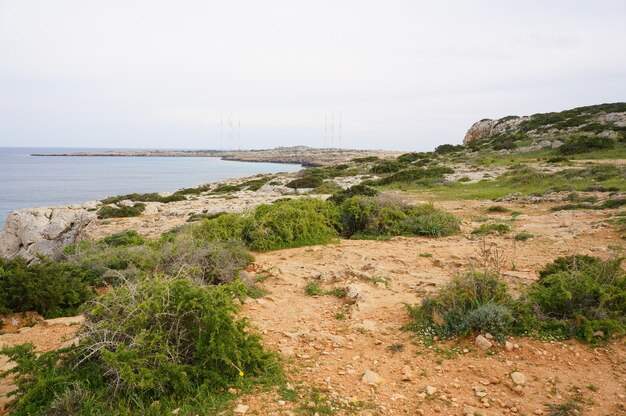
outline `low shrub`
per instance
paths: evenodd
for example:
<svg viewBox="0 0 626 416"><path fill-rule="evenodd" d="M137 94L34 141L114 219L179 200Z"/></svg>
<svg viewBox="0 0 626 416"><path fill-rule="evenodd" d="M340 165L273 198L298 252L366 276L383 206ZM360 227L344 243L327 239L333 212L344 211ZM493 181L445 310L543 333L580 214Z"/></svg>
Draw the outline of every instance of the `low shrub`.
<svg viewBox="0 0 626 416"><path fill-rule="evenodd" d="M442 288L438 294L432 297L425 298L419 306L407 306L411 323L405 327L413 330L424 336L437 336L443 339L447 339L456 336L466 336L479 331L489 332L498 339L502 339L513 327L513 310L514 302L508 292L508 286L494 273L472 271L466 274L457 276L448 284Z"/></svg>
<svg viewBox="0 0 626 416"><path fill-rule="evenodd" d="M102 243L112 247L120 247L137 246L145 244L148 241L145 237L139 234L134 230L127 230L104 237L101 241Z"/></svg>
<svg viewBox="0 0 626 416"><path fill-rule="evenodd" d="M416 161L425 159L429 159L433 157L433 154L428 152L411 152L413 153L408 153L401 155L396 159L398 162L407 163L411 163Z"/></svg>
<svg viewBox="0 0 626 416"><path fill-rule="evenodd" d="M394 173L402 169L406 168L407 164L396 160L384 160L377 163L371 168L370 172L377 174L383 174Z"/></svg>
<svg viewBox="0 0 626 416"><path fill-rule="evenodd" d="M338 237L339 213L335 205L316 199L305 199L291 200L289 199L258 206L250 217L244 219L244 226L242 234L243 241L254 251L265 251L316 244L325 244Z"/></svg>
<svg viewBox="0 0 626 416"><path fill-rule="evenodd" d="M622 334L626 332L626 274L621 267L622 259L603 261L595 257L585 256L572 256L557 259L541 272L539 281L532 285L525 299L527 314L525 325L529 331L549 333L562 338L575 337L582 341L591 342L597 339L608 339L614 334Z"/></svg>
<svg viewBox="0 0 626 416"><path fill-rule="evenodd" d="M379 195L375 197L367 197L357 196L347 199L341 206L341 215L340 219L343 235L349 238L357 238L388 237L394 235L446 236L459 232L459 222L457 218L428 204L414 206L409 205L398 199L392 198L387 195Z"/></svg>
<svg viewBox="0 0 626 416"><path fill-rule="evenodd" d="M376 162L379 160L380 160L378 156L366 156L368 157L356 158L352 159L352 162L359 163L359 164L366 163Z"/></svg>
<svg viewBox="0 0 626 416"><path fill-rule="evenodd" d="M369 186L362 184L358 184L350 187L350 188L337 192L330 197L327 201L333 202L338 205L340 205L348 199L354 196L360 195L361 196L374 196L378 194L377 190Z"/></svg>
<svg viewBox="0 0 626 416"><path fill-rule="evenodd" d="M564 155L578 154L590 152L598 150L611 149L615 146L615 141L611 138L596 136L585 136L576 136L571 138L558 148L558 152Z"/></svg>
<svg viewBox="0 0 626 416"><path fill-rule="evenodd" d="M72 264L55 262L45 259L41 259L36 263L30 265L22 258L18 257L10 260L0 258L0 313L35 311L47 318L51 318L76 314L78 307L93 296L93 285L97 283L97 277L95 273Z"/></svg>
<svg viewBox="0 0 626 416"><path fill-rule="evenodd" d="M100 201L104 204L117 204L122 201L127 200L135 202L157 202L166 203L186 200L185 194L193 192L196 188L186 188L168 196L163 196L157 193L151 193L139 194L137 193L121 195L106 198Z"/></svg>
<svg viewBox="0 0 626 416"><path fill-rule="evenodd" d="M12 414L21 415L54 414L144 414L165 415L180 407L186 415L215 409L217 400L227 388L242 386L244 379L249 386L259 379L279 372L274 356L263 349L258 335L249 333L247 321L237 317L237 309L232 297L243 294L239 285L211 286L197 285L188 280L157 277L112 289L87 311L85 327L81 333L79 346L36 355L31 344L1 350L18 364L2 376L15 375L14 381L17 387L16 398L12 405Z"/></svg>
<svg viewBox="0 0 626 416"><path fill-rule="evenodd" d="M232 185L224 184L218 186L211 191L214 194L225 194L239 191L242 189L241 186L237 185Z"/></svg>
<svg viewBox="0 0 626 416"><path fill-rule="evenodd" d="M511 230L511 226L508 224L500 222L491 222L489 223L483 223L477 228L472 231L472 234L482 236L492 234L503 235L509 233Z"/></svg>
<svg viewBox="0 0 626 416"><path fill-rule="evenodd" d="M97 212L98 218L103 219L112 218L131 217L135 217L141 215L145 209L145 204L141 203L136 203L131 206L116 206L106 205L100 208Z"/></svg>
<svg viewBox="0 0 626 416"><path fill-rule="evenodd" d="M528 239L534 238L534 235L532 233L526 232L521 232L517 234L516 234L514 238L516 241L520 241L524 242L530 240Z"/></svg>
<svg viewBox="0 0 626 416"><path fill-rule="evenodd" d="M431 168L415 168L399 171L393 174L375 181L375 185L387 185L395 183L409 183L424 179L439 180L443 178L445 174L449 174L454 173L454 170L448 167L433 167Z"/></svg>
<svg viewBox="0 0 626 416"><path fill-rule="evenodd" d="M464 146L462 145L442 144L435 148L434 153L438 155L440 155L454 153L464 150Z"/></svg>
<svg viewBox="0 0 626 416"><path fill-rule="evenodd" d="M306 176L301 178L297 178L289 182L285 186L293 189L312 188L316 188L322 185L323 181L322 177L314 176Z"/></svg>
<svg viewBox="0 0 626 416"><path fill-rule="evenodd" d="M485 212L490 213L506 213L511 211L511 210L505 207L498 205L494 205L489 207L485 210Z"/></svg>
<svg viewBox="0 0 626 416"><path fill-rule="evenodd" d="M313 193L318 194L332 195L343 190L343 188L342 188L334 182L328 181L324 181L322 184L313 190Z"/></svg>

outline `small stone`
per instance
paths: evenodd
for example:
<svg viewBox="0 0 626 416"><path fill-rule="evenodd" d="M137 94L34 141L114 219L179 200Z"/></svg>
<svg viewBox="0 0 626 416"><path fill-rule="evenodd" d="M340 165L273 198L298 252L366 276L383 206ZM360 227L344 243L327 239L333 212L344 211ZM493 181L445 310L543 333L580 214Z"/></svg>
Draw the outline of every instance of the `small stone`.
<svg viewBox="0 0 626 416"><path fill-rule="evenodd" d="M412 371L411 370L409 366L404 366L402 370L402 381L411 381L413 377Z"/></svg>
<svg viewBox="0 0 626 416"><path fill-rule="evenodd" d="M171 413L175 415L179 413L180 412L180 408L177 408L173 410L172 411Z"/></svg>
<svg viewBox="0 0 626 416"><path fill-rule="evenodd" d="M227 390L229 394L236 395L239 393L237 389L233 388L230 388Z"/></svg>
<svg viewBox="0 0 626 416"><path fill-rule="evenodd" d="M282 400L278 400L278 404L281 406L284 406L286 403L286 401Z"/></svg>
<svg viewBox="0 0 626 416"><path fill-rule="evenodd" d="M603 331L599 330L593 333L593 336L599 338L604 338L605 335Z"/></svg>
<svg viewBox="0 0 626 416"><path fill-rule="evenodd" d="M543 415L544 413L542 409L536 409L534 412L535 415Z"/></svg>
<svg viewBox="0 0 626 416"><path fill-rule="evenodd" d="M488 339L481 335L478 335L475 341L476 346L485 351L491 348L493 345Z"/></svg>
<svg viewBox="0 0 626 416"><path fill-rule="evenodd" d="M513 351L514 347L514 346L511 342L507 341L506 341L504 346L506 351Z"/></svg>
<svg viewBox="0 0 626 416"><path fill-rule="evenodd" d="M512 373L510 375L513 382L514 383L517 385L524 385L526 381L525 375L522 373L517 371Z"/></svg>
<svg viewBox="0 0 626 416"><path fill-rule="evenodd" d="M289 346L282 346L278 348L280 352L284 357L292 357L295 353L293 347Z"/></svg>
<svg viewBox="0 0 626 416"><path fill-rule="evenodd" d="M426 387L426 394L430 396L431 395L435 394L437 392L437 388L429 385L429 386Z"/></svg>
<svg viewBox="0 0 626 416"><path fill-rule="evenodd" d="M383 378L378 374L370 370L367 370L362 377L362 382L366 384L373 385L378 385L382 383L383 382Z"/></svg>
<svg viewBox="0 0 626 416"><path fill-rule="evenodd" d="M249 405L239 404L235 407L234 412L234 413L239 414L245 414L249 409Z"/></svg>
<svg viewBox="0 0 626 416"><path fill-rule="evenodd" d="M485 335L485 339L486 338L490 340L494 338L493 337L490 333L486 333Z"/></svg>
<svg viewBox="0 0 626 416"><path fill-rule="evenodd" d="M476 412L476 409L473 407L468 405L464 405L462 411L464 416L465 415L469 415L473 416Z"/></svg>

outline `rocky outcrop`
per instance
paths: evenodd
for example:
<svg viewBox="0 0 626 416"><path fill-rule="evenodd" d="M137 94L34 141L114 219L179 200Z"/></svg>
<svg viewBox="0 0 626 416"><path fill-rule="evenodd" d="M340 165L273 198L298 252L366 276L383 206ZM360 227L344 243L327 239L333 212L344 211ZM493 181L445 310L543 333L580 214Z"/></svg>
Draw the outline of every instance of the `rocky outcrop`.
<svg viewBox="0 0 626 416"><path fill-rule="evenodd" d="M605 137L616 138L620 137L626 124L626 103L614 103L612 104L603 104L576 108L560 112L537 114L522 117L514 116L509 116L498 119L484 119L473 124L467 132L462 142L466 145L473 141L494 136L519 133L523 133L529 137L543 139L580 132L584 132Z"/></svg>
<svg viewBox="0 0 626 416"><path fill-rule="evenodd" d="M491 119L484 119L473 124L464 137L463 144L465 145L472 141L482 138L515 131L523 121L528 120L530 117L524 117L510 116L500 119L493 120Z"/></svg>
<svg viewBox="0 0 626 416"><path fill-rule="evenodd" d="M75 242L83 228L96 218L95 212L88 211L84 206L69 206L67 207L50 207L44 208L22 209L11 212L8 216L3 230L0 234L0 256L8 258L20 256L28 260L33 260L39 255L54 257L58 256L65 247Z"/></svg>

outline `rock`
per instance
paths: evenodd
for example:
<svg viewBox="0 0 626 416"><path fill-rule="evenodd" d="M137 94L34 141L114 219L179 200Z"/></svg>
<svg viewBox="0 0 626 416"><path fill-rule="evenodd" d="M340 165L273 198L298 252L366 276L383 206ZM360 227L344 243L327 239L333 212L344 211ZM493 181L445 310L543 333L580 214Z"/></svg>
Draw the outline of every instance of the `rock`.
<svg viewBox="0 0 626 416"><path fill-rule="evenodd" d="M565 143L559 140L553 140L552 143L551 147L552 149L556 149L560 147Z"/></svg>
<svg viewBox="0 0 626 416"><path fill-rule="evenodd" d="M430 396L431 395L435 394L437 392L437 388L429 385L429 386L426 387L426 394Z"/></svg>
<svg viewBox="0 0 626 416"><path fill-rule="evenodd" d="M245 414L249 409L249 405L239 404L235 407L234 412L234 413L239 414Z"/></svg>
<svg viewBox="0 0 626 416"><path fill-rule="evenodd" d="M599 330L593 333L593 336L599 338L604 338L605 335L603 331Z"/></svg>
<svg viewBox="0 0 626 416"><path fill-rule="evenodd" d="M462 414L465 415L471 415L471 416L475 415L477 411L476 410L474 407L468 405L464 405L462 409Z"/></svg>
<svg viewBox="0 0 626 416"><path fill-rule="evenodd" d="M552 146L552 142L549 140L541 140L538 144L539 147L542 148L551 148Z"/></svg>
<svg viewBox="0 0 626 416"><path fill-rule="evenodd" d="M0 256L8 258L20 256L30 261L35 260L38 254L51 257L57 257L65 247L76 242L81 231L92 221L96 218L96 214L80 207L54 207L50 208L21 209L9 213L3 230L0 234Z"/></svg>
<svg viewBox="0 0 626 416"><path fill-rule="evenodd" d="M78 325L82 325L85 321L85 317L81 315L77 316L71 317L65 317L43 320L42 324L46 326L60 325L69 326Z"/></svg>
<svg viewBox="0 0 626 416"><path fill-rule="evenodd" d="M522 373L517 371L510 374L511 378L514 384L519 385L524 385L526 380L525 375Z"/></svg>
<svg viewBox="0 0 626 416"><path fill-rule="evenodd" d="M410 367L405 365L402 370L402 376L401 380L404 381L411 381L413 377L412 371L411 371Z"/></svg>
<svg viewBox="0 0 626 416"><path fill-rule="evenodd" d="M285 357L290 357L294 356L295 353L293 347L289 346L280 346L279 349L280 353Z"/></svg>
<svg viewBox="0 0 626 416"><path fill-rule="evenodd" d="M481 349L485 351L491 348L494 345L488 339L481 335L478 335L475 341L475 345Z"/></svg>
<svg viewBox="0 0 626 416"><path fill-rule="evenodd" d="M506 351L513 351L514 347L514 346L511 342L507 341L506 342L504 347Z"/></svg>
<svg viewBox="0 0 626 416"><path fill-rule="evenodd" d="M369 385L378 385L384 382L383 378L380 375L370 370L367 370L362 377L362 382Z"/></svg>

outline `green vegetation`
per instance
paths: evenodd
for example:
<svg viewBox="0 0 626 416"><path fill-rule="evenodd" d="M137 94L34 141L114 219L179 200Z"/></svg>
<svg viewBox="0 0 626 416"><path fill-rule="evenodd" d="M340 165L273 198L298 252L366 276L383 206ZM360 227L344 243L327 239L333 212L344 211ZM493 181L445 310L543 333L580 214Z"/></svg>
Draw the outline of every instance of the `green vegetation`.
<svg viewBox="0 0 626 416"><path fill-rule="evenodd" d="M395 235L410 235L433 236L439 237L451 235L459 231L459 219L429 204L424 204L415 206L409 205L398 199L388 197L366 197L356 196L346 200L340 207L341 212L340 221L343 235L349 238L383 238Z"/></svg>
<svg viewBox="0 0 626 416"><path fill-rule="evenodd" d="M580 154L599 150L612 149L615 147L615 141L612 139L604 137L583 135L578 135L568 139L562 146L558 148L559 153L565 155Z"/></svg>
<svg viewBox="0 0 626 416"><path fill-rule="evenodd" d="M489 223L483 223L477 228L472 231L472 234L482 236L492 234L503 235L508 233L511 231L511 227L509 224L501 222L491 222Z"/></svg>
<svg viewBox="0 0 626 416"><path fill-rule="evenodd" d="M377 190L369 186L362 184L357 184L359 185L354 185L347 189L337 192L331 196L328 200L335 203L335 204L340 205L348 199L354 196L360 195L361 196L369 196L367 197L375 196L379 193Z"/></svg>
<svg viewBox="0 0 626 416"><path fill-rule="evenodd" d="M97 282L97 276L91 271L82 269L73 264L53 262L45 259L30 265L23 259L18 257L11 260L0 258L0 313L35 311L47 318L52 318L62 316L70 316L76 314L78 307L93 296L92 285Z"/></svg>
<svg viewBox="0 0 626 416"><path fill-rule="evenodd" d="M13 375L17 389L12 414L19 415L53 414L126 415L138 414L165 415L180 407L184 414L210 413L223 407L230 397L224 390L231 387L247 387L266 380L279 380L280 371L273 356L263 350L258 336L249 333L246 321L236 317L237 308L232 297L241 295L241 287L236 285L210 286L198 285L188 280L155 276L151 279L115 288L88 308L85 327L78 346L36 355L31 344L1 350L18 365L1 376Z"/></svg>
<svg viewBox="0 0 626 416"><path fill-rule="evenodd" d="M425 298L420 306L408 306L408 312L412 322L405 328L414 330L420 335L429 337L436 336L445 339L458 335L467 336L475 332L483 331L488 332L500 339L512 331L514 302L508 291L507 285L493 272L482 272L472 271L456 277L435 296L430 298Z"/></svg>
<svg viewBox="0 0 626 416"><path fill-rule="evenodd" d="M485 210L485 212L490 213L506 213L511 211L511 210L502 206L498 205L494 205L489 207Z"/></svg>
<svg viewBox="0 0 626 416"><path fill-rule="evenodd" d="M582 415L582 408L579 404L571 400L561 404L546 404L547 412L547 416L577 416Z"/></svg>
<svg viewBox="0 0 626 416"><path fill-rule="evenodd" d="M111 204L117 204L122 201L129 200L135 202L156 202L167 203L185 200L186 199L185 194L198 194L201 192L200 188L184 188L169 196L162 196L157 193L151 193L139 194L135 193L105 198L101 202L106 205Z"/></svg>
<svg viewBox="0 0 626 416"><path fill-rule="evenodd" d="M524 242L529 240L530 239L534 238L534 236L532 233L526 232L521 232L517 234L516 234L514 238L516 241L520 241Z"/></svg>
<svg viewBox="0 0 626 416"><path fill-rule="evenodd" d="M323 184L323 178L318 176L307 176L295 179L286 184L287 187L295 189L308 188L317 188Z"/></svg>
<svg viewBox="0 0 626 416"><path fill-rule="evenodd" d="M455 336L466 336L478 332L488 332L500 339L507 335L512 334L563 339L576 338L584 342L595 343L626 333L626 273L621 267L622 259L603 261L595 257L585 256L572 256L558 259L544 268L539 279L517 300L513 300L506 285L495 271L473 272L456 277L435 296L425 298L419 306L408 306L408 312L412 322L406 327L425 337L438 336L445 339Z"/></svg>
<svg viewBox="0 0 626 416"><path fill-rule="evenodd" d="M131 206L116 206L106 205L101 207L97 212L98 218L102 219L111 218L132 217L139 216L144 211L146 207L144 203L135 203Z"/></svg>

